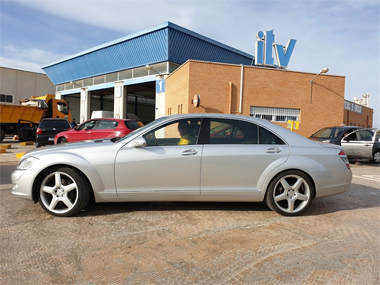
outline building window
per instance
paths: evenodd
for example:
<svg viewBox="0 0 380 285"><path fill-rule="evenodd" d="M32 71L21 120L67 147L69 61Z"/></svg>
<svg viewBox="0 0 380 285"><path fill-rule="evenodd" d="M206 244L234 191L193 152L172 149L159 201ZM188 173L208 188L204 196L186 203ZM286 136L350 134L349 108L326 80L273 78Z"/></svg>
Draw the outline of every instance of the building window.
<svg viewBox="0 0 380 285"><path fill-rule="evenodd" d="M274 122L287 122L288 120L299 121L300 121L300 109L281 108L263 107L251 107L250 110L250 116L251 116Z"/></svg>
<svg viewBox="0 0 380 285"><path fill-rule="evenodd" d="M0 94L0 102L11 103L13 103L13 95L10 95Z"/></svg>

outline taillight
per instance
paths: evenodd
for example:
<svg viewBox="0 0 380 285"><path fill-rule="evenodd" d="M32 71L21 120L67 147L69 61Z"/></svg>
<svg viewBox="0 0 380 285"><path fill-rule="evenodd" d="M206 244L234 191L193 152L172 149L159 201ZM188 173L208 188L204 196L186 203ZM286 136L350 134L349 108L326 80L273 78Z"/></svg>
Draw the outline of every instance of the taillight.
<svg viewBox="0 0 380 285"><path fill-rule="evenodd" d="M346 165L347 168L350 169L350 166L349 161L344 150L341 150L339 154L338 154L342 160Z"/></svg>
<svg viewBox="0 0 380 285"><path fill-rule="evenodd" d="M41 135L42 134L42 130L39 128L37 128L36 133L37 135Z"/></svg>

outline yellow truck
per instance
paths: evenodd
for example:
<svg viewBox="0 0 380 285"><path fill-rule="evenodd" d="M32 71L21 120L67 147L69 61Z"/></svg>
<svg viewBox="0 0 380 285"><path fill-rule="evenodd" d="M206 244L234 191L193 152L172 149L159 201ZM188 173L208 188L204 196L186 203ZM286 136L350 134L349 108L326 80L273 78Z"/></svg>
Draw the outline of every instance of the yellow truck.
<svg viewBox="0 0 380 285"><path fill-rule="evenodd" d="M29 98L20 100L20 104L0 103L0 139L3 140L6 134L17 135L20 141L35 140L35 135L36 129L40 121L45 118L67 118L71 123L71 114L69 110L69 106L67 101L54 98L55 94L48 94L44 96L33 96Z"/></svg>

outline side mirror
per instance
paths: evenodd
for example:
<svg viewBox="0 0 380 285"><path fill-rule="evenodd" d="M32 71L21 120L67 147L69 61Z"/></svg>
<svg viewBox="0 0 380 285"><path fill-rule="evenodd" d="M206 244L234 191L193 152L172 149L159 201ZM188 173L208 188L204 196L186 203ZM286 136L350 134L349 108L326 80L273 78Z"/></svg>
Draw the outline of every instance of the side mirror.
<svg viewBox="0 0 380 285"><path fill-rule="evenodd" d="M142 137L138 137L134 139L129 145L130 147L141 148L146 147L146 140Z"/></svg>

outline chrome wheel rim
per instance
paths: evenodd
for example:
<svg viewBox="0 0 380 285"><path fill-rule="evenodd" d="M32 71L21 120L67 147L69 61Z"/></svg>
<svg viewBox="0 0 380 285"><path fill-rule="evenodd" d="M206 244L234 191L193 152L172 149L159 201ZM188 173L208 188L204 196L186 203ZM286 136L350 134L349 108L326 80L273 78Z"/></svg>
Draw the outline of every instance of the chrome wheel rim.
<svg viewBox="0 0 380 285"><path fill-rule="evenodd" d="M273 198L274 202L279 209L284 212L289 213L296 213L300 211L306 207L311 199L311 192L309 184L301 177L297 175L288 175L281 178L276 184L274 188L273 194Z"/></svg>
<svg viewBox="0 0 380 285"><path fill-rule="evenodd" d="M43 181L41 185L40 192L40 197L42 202L46 209L54 213L61 214L68 212L74 208L78 200L78 187L73 178L67 174L63 172L54 172L47 176Z"/></svg>

